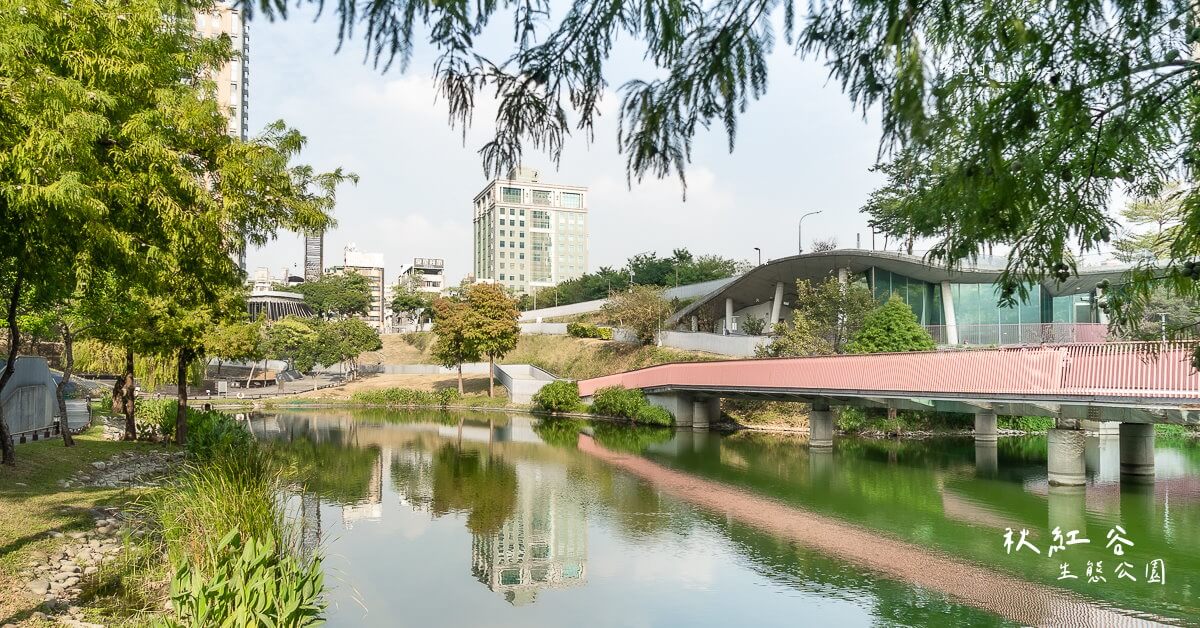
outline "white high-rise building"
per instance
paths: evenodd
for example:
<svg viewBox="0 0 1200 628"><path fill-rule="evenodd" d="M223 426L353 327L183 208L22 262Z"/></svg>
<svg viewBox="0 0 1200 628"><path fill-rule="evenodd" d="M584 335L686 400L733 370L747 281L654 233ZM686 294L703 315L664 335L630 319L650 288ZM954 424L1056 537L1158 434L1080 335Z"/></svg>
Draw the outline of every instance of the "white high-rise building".
<svg viewBox="0 0 1200 628"><path fill-rule="evenodd" d="M474 275L477 280L494 282L523 295L577 277L588 271L587 187L543 183L536 169L516 168L509 172L507 178L492 180L474 199Z"/></svg>
<svg viewBox="0 0 1200 628"><path fill-rule="evenodd" d="M217 37L226 33L231 39L233 48L237 53L234 58L211 77L215 84L215 98L228 120L227 131L229 135L243 140L247 139L248 121L248 81L249 35L243 12L228 2L220 2L209 12L197 12L195 16L196 31L203 37ZM246 260L245 243L241 242L230 255L242 271L246 271Z"/></svg>

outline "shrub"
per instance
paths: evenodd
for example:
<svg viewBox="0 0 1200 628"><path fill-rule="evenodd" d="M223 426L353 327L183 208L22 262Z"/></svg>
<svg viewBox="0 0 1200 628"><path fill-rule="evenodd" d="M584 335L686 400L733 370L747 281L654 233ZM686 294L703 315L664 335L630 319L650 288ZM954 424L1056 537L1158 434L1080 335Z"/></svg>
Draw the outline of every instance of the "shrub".
<svg viewBox="0 0 1200 628"><path fill-rule="evenodd" d="M189 456L202 460L209 460L219 456L231 455L236 457L245 455L257 447L250 432L241 424L227 414L216 411L197 411L189 408L188 417L187 451Z"/></svg>
<svg viewBox="0 0 1200 628"><path fill-rule="evenodd" d="M894 292L888 301L867 314L861 327L847 347L850 353L869 353L919 351L931 351L937 347L931 335L919 323L911 308Z"/></svg>
<svg viewBox="0 0 1200 628"><path fill-rule="evenodd" d="M263 625L297 627L319 624L324 607L322 599L323 577L319 560L301 561L278 548L273 540L259 541L252 537L243 540L236 528L222 538L215 551L215 562L209 574L205 574L183 561L176 569L171 582L172 607L176 617L167 624L175 626L202 627L218 625Z"/></svg>
<svg viewBox="0 0 1200 628"><path fill-rule="evenodd" d="M439 406L444 407L453 402L461 399L462 395L456 389L442 389L435 391L430 391L402 388L386 388L375 390L361 391L353 394L351 400L357 403L376 405L401 406Z"/></svg>
<svg viewBox="0 0 1200 628"><path fill-rule="evenodd" d="M576 382L562 381L554 381L542 387L532 398L534 407L551 412L567 412L576 411L581 404L578 388Z"/></svg>
<svg viewBox="0 0 1200 628"><path fill-rule="evenodd" d="M635 418L638 422L653 425L657 425L670 426L674 424L674 416L666 409L646 403L637 410Z"/></svg>
<svg viewBox="0 0 1200 628"><path fill-rule="evenodd" d="M762 334L766 326L766 320L762 318L751 315L747 315L741 323L742 330L747 334L756 336Z"/></svg>
<svg viewBox="0 0 1200 628"><path fill-rule="evenodd" d="M167 440L173 438L177 414L177 399L142 399L138 398L135 403L135 423L138 440ZM193 410L189 408L189 421Z"/></svg>
<svg viewBox="0 0 1200 628"><path fill-rule="evenodd" d="M411 332L403 335L402 337L405 342L423 352L426 351L435 338L433 332Z"/></svg>
<svg viewBox="0 0 1200 628"><path fill-rule="evenodd" d="M868 423L868 418L865 411L861 408L849 406L838 408L835 421L838 429L848 433L855 433L863 431L866 427Z"/></svg>
<svg viewBox="0 0 1200 628"><path fill-rule="evenodd" d="M586 425L582 420L566 418L545 418L536 422L533 426L534 433L546 444L557 447L576 448L579 434Z"/></svg>
<svg viewBox="0 0 1200 628"><path fill-rule="evenodd" d="M595 420L592 425L593 436L596 442L608 449L636 454L642 454L647 447L669 441L675 434L674 430L664 428L656 426L636 426L619 425Z"/></svg>
<svg viewBox="0 0 1200 628"><path fill-rule="evenodd" d="M640 389L626 389L620 386L601 388L595 393L591 409L592 414L604 416L632 419L636 418L638 409L647 404L644 394Z"/></svg>
<svg viewBox="0 0 1200 628"><path fill-rule="evenodd" d="M997 418L997 427L1000 429L1018 430L1028 432L1044 432L1055 427L1056 423L1054 417L1036 416L1001 416Z"/></svg>
<svg viewBox="0 0 1200 628"><path fill-rule="evenodd" d="M613 336L613 330L609 327L601 327L590 323L572 322L567 324L567 331L570 336L581 338L590 338L606 340L611 340Z"/></svg>

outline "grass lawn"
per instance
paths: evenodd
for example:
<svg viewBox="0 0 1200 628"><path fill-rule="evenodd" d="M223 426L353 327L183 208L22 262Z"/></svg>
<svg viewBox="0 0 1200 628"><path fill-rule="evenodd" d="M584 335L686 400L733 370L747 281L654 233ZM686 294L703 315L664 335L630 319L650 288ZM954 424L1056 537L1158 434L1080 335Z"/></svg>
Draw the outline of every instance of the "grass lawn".
<svg viewBox="0 0 1200 628"><path fill-rule="evenodd" d="M0 466L0 593L0 625L22 621L39 608L41 598L30 593L20 575L30 561L29 554L36 551L49 552L58 549L65 541L47 535L52 529L64 532L92 530L94 526L93 508L123 504L137 496L139 489L116 488L59 488L58 482L85 468L91 472L90 463L105 460L118 453L133 450L165 447L142 442L103 441L100 427L93 427L75 437L76 447L64 448L60 438L16 445L16 467Z"/></svg>

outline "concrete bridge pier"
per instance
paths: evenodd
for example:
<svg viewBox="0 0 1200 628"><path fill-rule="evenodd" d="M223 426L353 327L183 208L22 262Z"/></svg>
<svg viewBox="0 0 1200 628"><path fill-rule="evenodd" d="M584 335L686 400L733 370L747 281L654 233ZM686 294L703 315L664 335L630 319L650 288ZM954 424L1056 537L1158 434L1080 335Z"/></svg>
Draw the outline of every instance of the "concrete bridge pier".
<svg viewBox="0 0 1200 628"><path fill-rule="evenodd" d="M1086 482L1085 452L1086 444L1085 432L1079 428L1077 421L1064 420L1059 418L1056 428L1048 431L1048 481L1051 486L1083 486Z"/></svg>
<svg viewBox="0 0 1200 628"><path fill-rule="evenodd" d="M813 403L809 415L810 447L816 449L831 449L833 444L833 418L830 406L826 403Z"/></svg>
<svg viewBox="0 0 1200 628"><path fill-rule="evenodd" d="M708 429L711 424L719 421L720 417L720 398L716 397L701 397L695 398L692 402L692 425L693 429L702 430Z"/></svg>
<svg viewBox="0 0 1200 628"><path fill-rule="evenodd" d="M974 428L974 438L976 443L996 443L998 438L996 413L992 410L981 410L975 413Z"/></svg>
<svg viewBox="0 0 1200 628"><path fill-rule="evenodd" d="M1155 474L1154 467L1154 428L1153 424L1131 423L1121 423L1119 429L1120 473L1122 482L1129 482L1141 484L1153 483Z"/></svg>
<svg viewBox="0 0 1200 628"><path fill-rule="evenodd" d="M680 392L665 392L663 393L651 393L646 395L647 401L652 405L666 409L675 417L675 427L693 427L694 417L694 409L692 395ZM707 428L707 421L703 427Z"/></svg>

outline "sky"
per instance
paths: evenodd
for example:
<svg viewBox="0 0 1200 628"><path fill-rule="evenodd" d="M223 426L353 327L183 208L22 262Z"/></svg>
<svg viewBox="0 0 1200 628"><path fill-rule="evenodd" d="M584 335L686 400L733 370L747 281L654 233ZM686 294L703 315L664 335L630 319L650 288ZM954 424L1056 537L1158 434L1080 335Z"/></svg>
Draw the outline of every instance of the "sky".
<svg viewBox="0 0 1200 628"><path fill-rule="evenodd" d="M696 137L685 202L678 179L648 179L629 188L616 142L617 88L628 79L649 76L634 46L620 46L605 74L613 91L605 96L593 143L581 136L569 137L557 168L546 156L526 151L524 165L541 169L543 182L587 186L590 196L589 270L622 264L632 255L651 250L667 256L676 248L756 262L759 246L764 261L797 253L797 220L802 213L821 211L804 220L804 240L836 238L842 246L854 247L857 234L868 249L871 237L859 208L884 177L870 171L879 151L879 123L856 112L820 63L795 58L782 42L771 60L769 91L740 118L734 153L729 153L724 129L718 125ZM314 22L311 11L296 10L288 20L272 22L256 17L250 24L250 134L281 118L310 140L301 159L321 170L341 166L360 175L359 185L342 187L334 213L339 225L326 235L325 265L341 264L343 247L354 242L361 251L383 253L389 284L413 257L444 258L448 283L456 283L472 269L472 199L487 183L477 149L490 137L494 108L482 101L464 141L461 131L450 128L443 103L437 103L432 83L432 48L418 48L408 69L382 72L364 62L362 42L350 41L337 53L336 21L331 11ZM248 271L267 266L276 276L286 268L302 271L303 243L297 235L283 232L275 242L248 252ZM488 33L482 45L504 49L507 33Z"/></svg>

